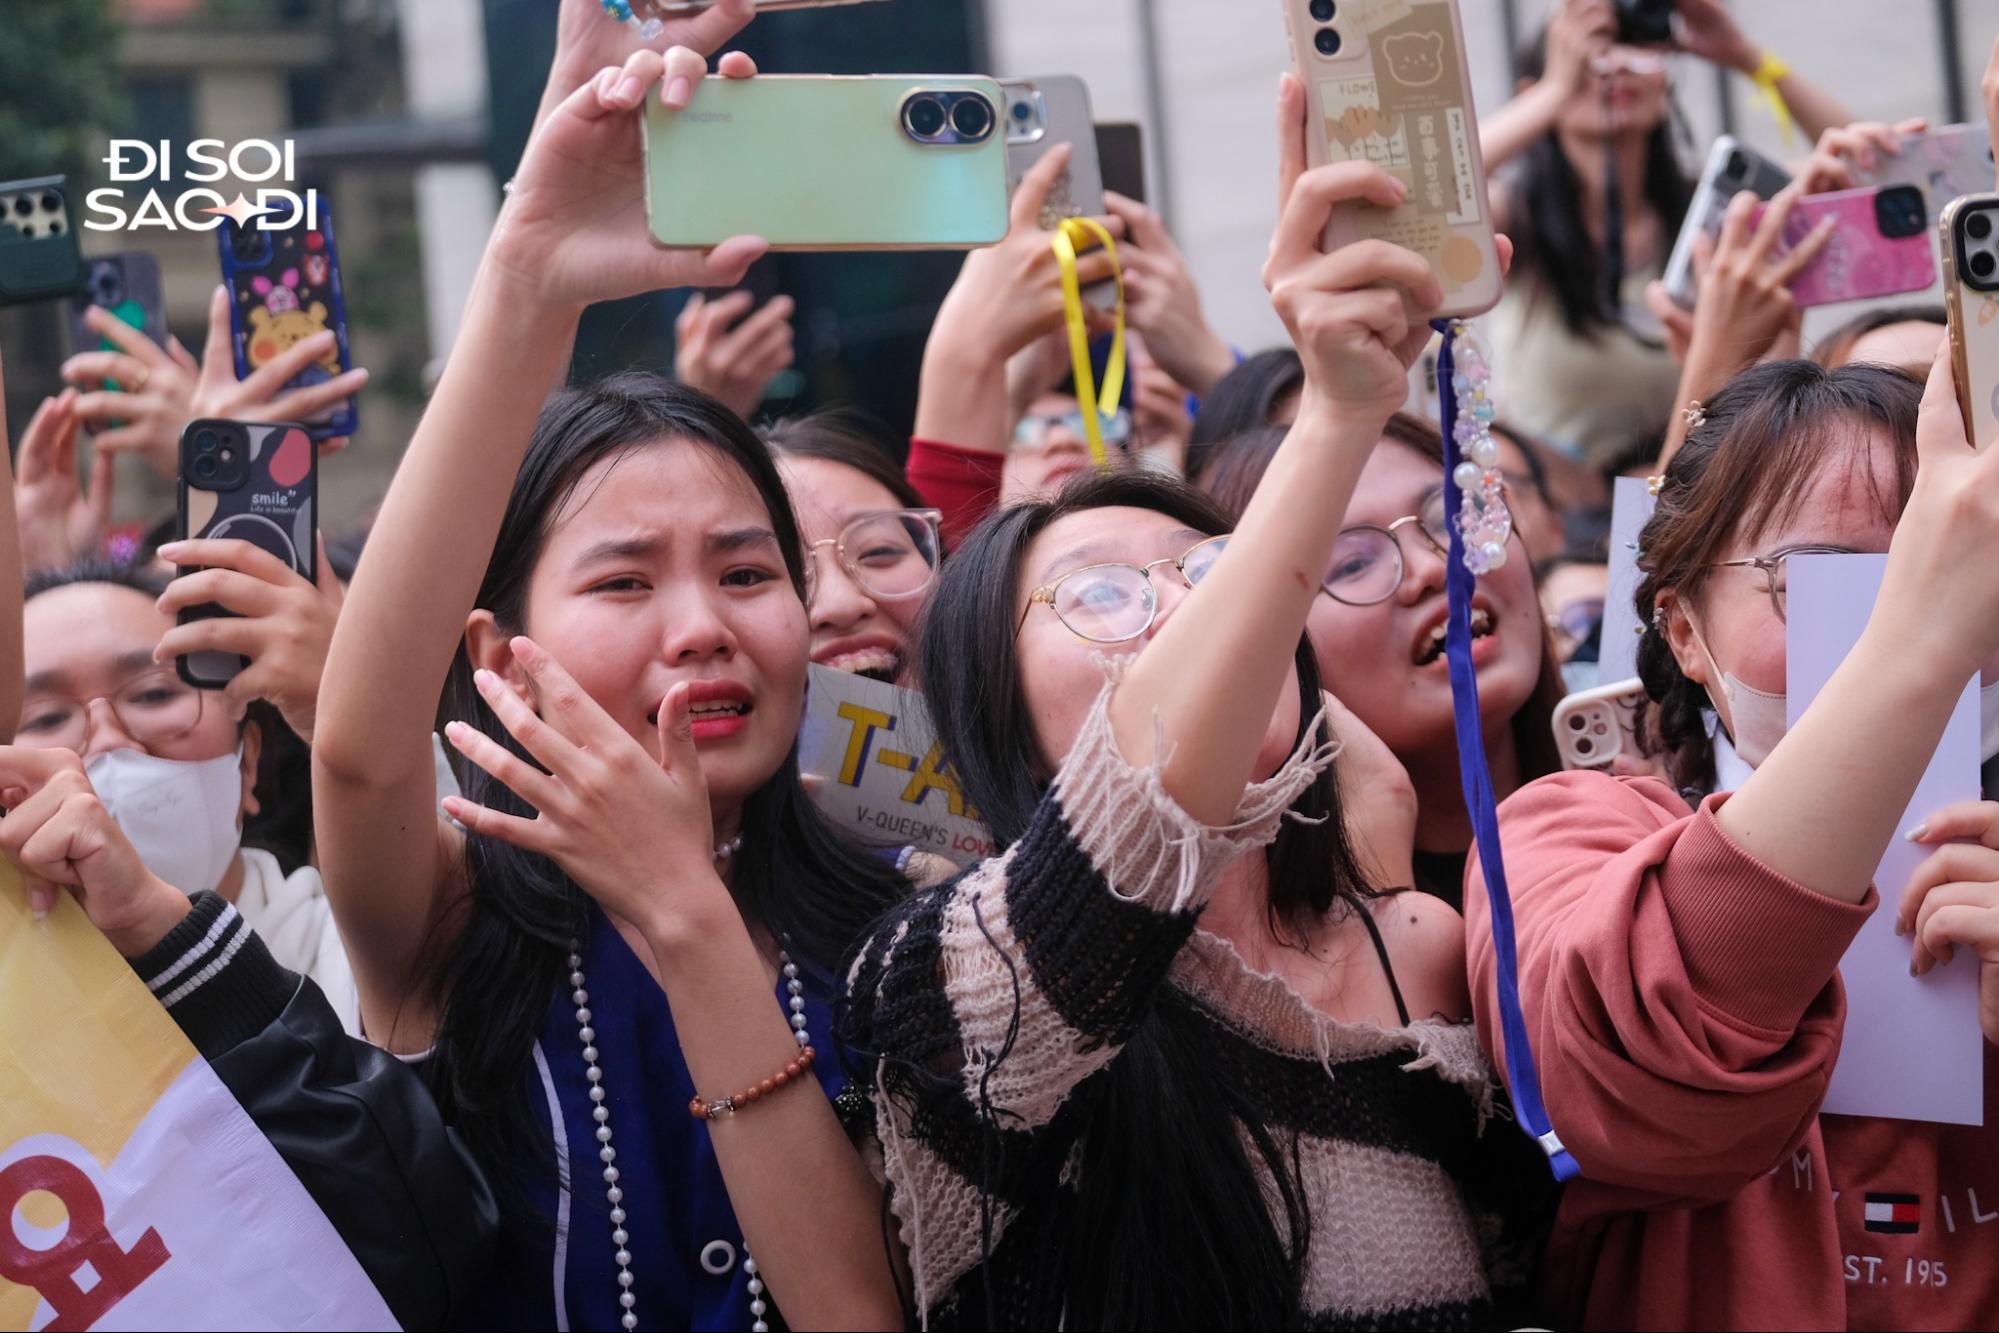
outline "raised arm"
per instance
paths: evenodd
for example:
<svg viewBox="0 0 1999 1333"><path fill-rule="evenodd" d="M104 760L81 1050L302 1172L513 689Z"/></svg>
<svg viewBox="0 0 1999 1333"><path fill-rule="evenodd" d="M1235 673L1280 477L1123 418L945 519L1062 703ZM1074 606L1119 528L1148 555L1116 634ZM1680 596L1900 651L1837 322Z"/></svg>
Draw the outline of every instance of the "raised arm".
<svg viewBox="0 0 1999 1333"><path fill-rule="evenodd" d="M531 142L474 284L457 345L385 499L329 649L314 746L315 824L328 894L349 952L369 1033L401 1050L425 1045L434 1022L427 996L413 986L418 953L456 888L456 840L436 818L431 735L438 699L484 574L509 494L548 386L558 381L582 310L588 302L660 287L733 284L764 247L761 241L739 237L704 255L654 249L645 233L636 110L662 70L662 56L645 51L635 71L610 69L572 95L562 116L543 126ZM563 152L582 152L592 171L587 212L567 197L581 168ZM684 105L694 85L683 78L677 100Z"/></svg>
<svg viewBox="0 0 1999 1333"><path fill-rule="evenodd" d="M1497 178L1498 168L1520 154L1552 129L1562 108L1574 98L1584 95L1592 80L1591 61L1612 43L1616 33L1616 16L1610 0L1577 0L1562 7L1549 19L1543 75L1497 109L1480 117L1479 128L1482 155L1489 174L1494 214L1504 228L1510 208L1509 193Z"/></svg>
<svg viewBox="0 0 1999 1333"><path fill-rule="evenodd" d="M16 517L11 447L4 416L5 388L4 366L0 366L0 489L6 493L0 496L0 744L10 743L18 725L25 688L23 605L24 563Z"/></svg>
<svg viewBox="0 0 1999 1333"><path fill-rule="evenodd" d="M1724 69L1752 78L1772 52L1750 38L1720 0L1677 0L1677 41L1681 48ZM1809 140L1816 140L1827 129L1848 124L1853 118L1834 95L1793 70L1776 79L1775 89Z"/></svg>
<svg viewBox="0 0 1999 1333"><path fill-rule="evenodd" d="M1264 281L1305 363L1305 388L1295 423L1216 565L1131 665L1111 702L1110 717L1118 748L1137 767L1153 762L1156 735L1164 744L1163 791L1203 825L1223 824L1238 806L1312 605L1357 477L1389 417L1406 398L1408 369L1431 337L1426 318L1443 300L1440 283L1419 255L1381 241L1363 241L1327 255L1319 247L1333 206L1357 200L1390 207L1405 198L1406 186L1373 164L1351 162L1305 171L1305 95L1295 76L1285 76L1279 98L1280 214Z"/></svg>

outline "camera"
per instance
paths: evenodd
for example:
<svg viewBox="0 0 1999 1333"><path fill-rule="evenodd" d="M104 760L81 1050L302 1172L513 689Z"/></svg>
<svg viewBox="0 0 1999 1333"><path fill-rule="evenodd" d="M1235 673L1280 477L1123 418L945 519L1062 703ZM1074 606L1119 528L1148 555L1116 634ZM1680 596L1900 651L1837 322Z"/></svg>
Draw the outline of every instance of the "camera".
<svg viewBox="0 0 1999 1333"><path fill-rule="evenodd" d="M248 433L234 423L216 420L192 423L182 436L182 466L184 474L207 490L223 491L238 489L249 481Z"/></svg>
<svg viewBox="0 0 1999 1333"><path fill-rule="evenodd" d="M1902 239L1918 235L1925 229L1928 217L1924 196L1916 186L1902 185L1880 190L1875 196L1874 207L1877 230L1886 239ZM1984 219L1989 231L1990 220ZM1973 214L1974 218L1984 218L1979 214Z"/></svg>
<svg viewBox="0 0 1999 1333"><path fill-rule="evenodd" d="M999 111L987 97L974 90L937 89L914 92L903 101L899 116L904 135L922 146L966 146L980 144L992 136L999 123ZM1023 104L1016 102L1008 110L1013 122L1021 122ZM1026 113L1032 118L1033 109L1030 105Z"/></svg>
<svg viewBox="0 0 1999 1333"><path fill-rule="evenodd" d="M1672 20L1677 0L1615 0L1619 44L1636 46L1653 46L1670 44L1673 40Z"/></svg>
<svg viewBox="0 0 1999 1333"><path fill-rule="evenodd" d="M1993 206L1967 206L1957 215L1950 240L1955 252L1957 272L1971 289L1983 292L1999 292L1999 226ZM1897 191L1885 190L1877 198L1877 216L1881 222L1884 235L1888 233L1889 217L1883 210L1882 198Z"/></svg>

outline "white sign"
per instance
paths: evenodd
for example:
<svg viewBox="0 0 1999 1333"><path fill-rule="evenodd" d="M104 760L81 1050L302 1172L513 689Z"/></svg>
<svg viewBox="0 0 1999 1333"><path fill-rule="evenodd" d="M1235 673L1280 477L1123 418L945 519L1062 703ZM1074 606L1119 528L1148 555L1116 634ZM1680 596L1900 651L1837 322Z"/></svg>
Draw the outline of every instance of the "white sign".
<svg viewBox="0 0 1999 1333"><path fill-rule="evenodd" d="M808 708L800 739L800 769L820 780L811 784L815 801L833 821L874 845L915 848L966 865L993 854L994 843L965 799L933 732L921 694L861 676L815 665L811 668Z"/></svg>

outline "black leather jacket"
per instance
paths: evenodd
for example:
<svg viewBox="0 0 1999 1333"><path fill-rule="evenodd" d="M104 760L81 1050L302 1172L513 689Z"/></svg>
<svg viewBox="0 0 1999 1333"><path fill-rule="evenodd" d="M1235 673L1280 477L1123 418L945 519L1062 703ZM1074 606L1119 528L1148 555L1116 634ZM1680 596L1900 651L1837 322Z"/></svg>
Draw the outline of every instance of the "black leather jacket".
<svg viewBox="0 0 1999 1333"><path fill-rule="evenodd" d="M199 894L190 915L152 951L131 965L149 984L171 971L176 978L198 977L219 959L222 966L190 989L183 982L166 986L169 1013L287 1163L351 1250L405 1330L445 1325L475 1282L490 1273L498 1227L497 1207L483 1175L446 1124L419 1078L392 1055L349 1036L315 984L282 968L229 904L212 894Z"/></svg>

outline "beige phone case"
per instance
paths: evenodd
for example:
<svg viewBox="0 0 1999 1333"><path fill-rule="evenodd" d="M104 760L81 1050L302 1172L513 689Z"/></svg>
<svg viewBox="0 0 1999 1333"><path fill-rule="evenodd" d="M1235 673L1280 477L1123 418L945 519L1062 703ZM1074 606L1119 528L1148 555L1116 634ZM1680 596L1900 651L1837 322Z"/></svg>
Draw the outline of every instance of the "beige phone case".
<svg viewBox="0 0 1999 1333"><path fill-rule="evenodd" d="M1999 223L1999 194L1969 194L1946 205L1939 220L1939 246L1954 372L1968 437L1974 446L1981 449L1999 439L1999 290L1981 291L1973 288L1960 268L1956 230L1960 218L1975 206L1990 206L1995 223Z"/></svg>
<svg viewBox="0 0 1999 1333"><path fill-rule="evenodd" d="M1312 0L1283 0L1296 69L1305 87L1313 124L1307 135L1308 160L1315 166L1352 160L1372 160L1410 185L1410 199L1392 210L1351 203L1336 208L1324 239L1328 251L1361 239L1382 238L1422 254L1445 287L1444 317L1467 317L1489 310L1501 296L1501 277L1457 0L1340 0L1330 22L1312 17ZM1320 50L1323 30L1337 35L1338 49L1328 56Z"/></svg>

